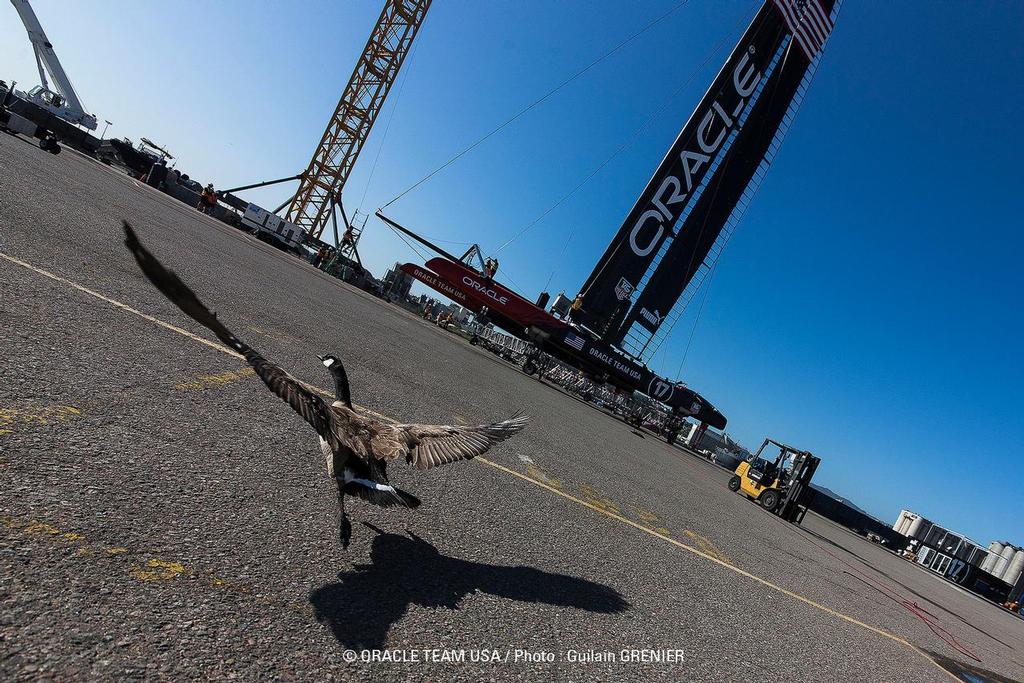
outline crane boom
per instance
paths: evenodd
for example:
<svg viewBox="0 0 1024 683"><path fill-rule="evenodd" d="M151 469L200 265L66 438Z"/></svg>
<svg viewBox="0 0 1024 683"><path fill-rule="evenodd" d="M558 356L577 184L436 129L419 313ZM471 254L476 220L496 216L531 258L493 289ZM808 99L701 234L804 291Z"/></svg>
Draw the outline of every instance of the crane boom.
<svg viewBox="0 0 1024 683"><path fill-rule="evenodd" d="M44 106L52 109L54 113L69 121L93 130L97 128L96 117L87 113L72 84L62 66L37 17L28 0L11 0L25 27L35 55L43 92L51 92L45 73L49 73L54 85L65 102L61 103L46 102Z"/></svg>
<svg viewBox="0 0 1024 683"><path fill-rule="evenodd" d="M300 184L287 212L288 220L303 228L310 236L318 238L330 220L344 185L425 16L432 0L386 0L385 6L306 170L300 178Z"/></svg>

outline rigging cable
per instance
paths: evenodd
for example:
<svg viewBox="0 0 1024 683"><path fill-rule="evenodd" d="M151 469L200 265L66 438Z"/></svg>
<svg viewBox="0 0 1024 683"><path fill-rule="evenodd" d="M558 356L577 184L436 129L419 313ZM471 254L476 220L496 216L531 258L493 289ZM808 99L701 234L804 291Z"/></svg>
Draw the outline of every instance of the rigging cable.
<svg viewBox="0 0 1024 683"><path fill-rule="evenodd" d="M402 75L402 80L400 84L386 125L366 182L366 184L356 212L361 211L364 203L382 151L399 103L403 91L413 65L417 49L419 45L419 41L415 41L413 45L411 53L409 55L409 65Z"/></svg>
<svg viewBox="0 0 1024 683"><path fill-rule="evenodd" d="M696 327L708 296L710 285L716 271L718 263L718 259L721 255L735 231L733 228L726 236L718 255L712 265L708 277L707 288L704 293L703 297L689 337L679 369L677 376L680 374L687 355L690 348ZM675 325L678 321L679 317L678 315L673 322L669 326L662 339L658 344L661 345L670 336ZM807 86L812 81L816 71L816 65L813 61L809 66L809 80L807 80ZM834 13L837 20L842 8L843 0L838 0L834 6ZM788 54L792 47L792 38L790 44L787 48L787 51L782 64L779 65L779 70L785 66L785 58L788 58ZM765 166L765 171L769 167L774 160L774 155ZM776 95L777 83L770 96L772 99ZM792 102L789 107L794 117L796 110L792 109ZM818 56L819 62L823 51L824 47ZM802 95L801 101L797 103L797 110L802 102ZM762 131L764 124L762 121ZM692 257L690 266L692 267ZM808 78L805 74L804 79ZM702 233L704 228L702 224ZM775 135L778 135L777 130ZM702 281L701 285L705 284Z"/></svg>
<svg viewBox="0 0 1024 683"><path fill-rule="evenodd" d="M716 257L705 282L701 281L700 286L706 286L686 345L677 376L679 376L689 350L702 311L706 302L712 281L720 260ZM730 157L723 162L720 167L721 172L718 176L714 191L711 196L711 203L714 203L721 188L721 181L726 169L734 158ZM775 73L780 74L787 62L789 54L793 46L793 40L791 39L777 65ZM701 224L697 239L699 243L707 227L709 217L706 213L704 219ZM679 317L677 316L662 337L662 341L658 342L659 347L671 334ZM731 230L726 236L718 253L721 255L735 231ZM778 81L773 86L771 93L767 95L769 106L773 101L778 89ZM690 272L696 257L696 250L691 255L685 272ZM752 112L757 103L752 103L750 111ZM653 340L657 333L653 333L648 341ZM763 91L758 100L766 96ZM765 124L762 122L761 129L763 133ZM728 151L722 153L727 155Z"/></svg>
<svg viewBox="0 0 1024 683"><path fill-rule="evenodd" d="M597 65L670 16L688 2L688 0L680 0L667 11L656 18L603 54L564 80L546 93L482 136L386 203L382 208L386 208L410 192L418 187L490 138L551 97Z"/></svg>
<svg viewBox="0 0 1024 683"><path fill-rule="evenodd" d="M702 63L695 68L683 83L664 100L618 148L579 183L523 228L513 237L501 245L495 253L499 252L538 224L552 212L576 193L605 168L612 161L627 148L652 124L655 119L663 113L682 90L689 86L699 73L718 53L732 34L728 32L709 52ZM750 21L745 14L732 30Z"/></svg>
<svg viewBox="0 0 1024 683"><path fill-rule="evenodd" d="M397 236L421 259L425 262L429 260L429 254L426 254L421 250L403 234L393 227L385 223L386 226ZM508 273L506 268L504 276L517 290L521 290L520 286ZM454 243L457 244L468 244L466 243Z"/></svg>
<svg viewBox="0 0 1024 683"><path fill-rule="evenodd" d="M413 252L417 254L417 256L425 261L428 260L428 256L425 256L407 237L391 226L386 223L384 224L396 234Z"/></svg>
<svg viewBox="0 0 1024 683"><path fill-rule="evenodd" d="M575 225L570 232L559 253L555 263L563 256L576 230ZM547 291L550 284L557 269L557 265L552 270L546 283L542 291Z"/></svg>
<svg viewBox="0 0 1024 683"><path fill-rule="evenodd" d="M714 276L719 262L717 258L712 267L711 271L707 277L705 286L703 295L689 335L688 340L675 377L682 377L682 370L693 340L696 328L709 295ZM729 240L734 232L729 234L722 246L723 251ZM666 336L671 334L671 327Z"/></svg>

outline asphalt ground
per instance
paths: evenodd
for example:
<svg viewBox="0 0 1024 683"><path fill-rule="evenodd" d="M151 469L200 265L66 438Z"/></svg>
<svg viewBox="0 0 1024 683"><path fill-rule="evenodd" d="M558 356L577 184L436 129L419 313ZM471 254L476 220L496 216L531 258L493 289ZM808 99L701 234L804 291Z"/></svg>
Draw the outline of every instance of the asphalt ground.
<svg viewBox="0 0 1024 683"><path fill-rule="evenodd" d="M809 514L802 527L790 526L726 489L727 473L529 377L478 348L69 150L54 157L17 138L0 137L0 680L212 679L743 681L749 680L872 681L1024 680L1024 622L821 518ZM338 545L333 492L313 432L204 330L187 319L144 280L122 245L120 219L131 220L146 245L181 275L237 335L306 382L327 390L331 384L316 355L334 351L347 365L357 405L399 421L483 422L524 410L534 418L527 429L484 457L424 473L392 466L392 480L425 501L417 511L380 510L352 500L354 539L347 552ZM643 650L683 661L621 661L648 656ZM606 653L615 661L574 662Z"/></svg>

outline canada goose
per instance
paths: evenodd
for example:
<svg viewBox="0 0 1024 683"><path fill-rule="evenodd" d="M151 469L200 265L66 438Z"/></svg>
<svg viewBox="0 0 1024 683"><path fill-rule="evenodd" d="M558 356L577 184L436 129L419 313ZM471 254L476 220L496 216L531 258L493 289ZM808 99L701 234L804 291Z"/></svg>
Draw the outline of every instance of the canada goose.
<svg viewBox="0 0 1024 683"><path fill-rule="evenodd" d="M316 394L233 335L181 280L177 275L167 269L142 245L128 222L124 220L125 242L147 279L188 316L208 328L224 343L243 355L269 389L287 403L311 425L320 437L322 449L327 459L328 472L336 481L339 518L339 540L347 549L351 535L351 526L344 508L344 496L349 493L376 505L415 508L421 503L416 497L388 484L386 462L402 457L410 464L422 470L480 455L524 428L529 418L518 415L501 422L476 426L389 424L362 415L352 406L347 375L340 359L333 355L322 356L321 360L335 378L336 400L330 406Z"/></svg>

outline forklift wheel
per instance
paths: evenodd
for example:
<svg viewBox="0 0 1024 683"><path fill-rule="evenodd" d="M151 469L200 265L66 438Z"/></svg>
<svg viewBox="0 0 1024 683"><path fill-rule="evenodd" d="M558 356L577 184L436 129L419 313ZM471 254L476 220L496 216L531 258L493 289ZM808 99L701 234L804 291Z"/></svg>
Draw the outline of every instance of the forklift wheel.
<svg viewBox="0 0 1024 683"><path fill-rule="evenodd" d="M524 363L522 369L526 374L531 375L537 372L537 367L535 363L531 359L527 359Z"/></svg>
<svg viewBox="0 0 1024 683"><path fill-rule="evenodd" d="M740 487L741 481L739 476L733 475L735 476L731 477L728 483L728 487L732 492L738 491Z"/></svg>
<svg viewBox="0 0 1024 683"><path fill-rule="evenodd" d="M779 502L779 496L777 491L773 489L766 489L759 497L758 501L767 511L774 511Z"/></svg>

